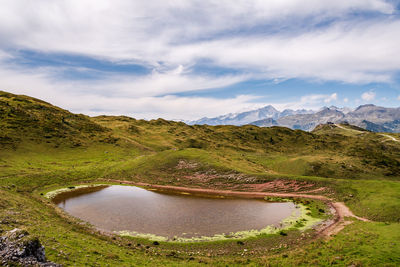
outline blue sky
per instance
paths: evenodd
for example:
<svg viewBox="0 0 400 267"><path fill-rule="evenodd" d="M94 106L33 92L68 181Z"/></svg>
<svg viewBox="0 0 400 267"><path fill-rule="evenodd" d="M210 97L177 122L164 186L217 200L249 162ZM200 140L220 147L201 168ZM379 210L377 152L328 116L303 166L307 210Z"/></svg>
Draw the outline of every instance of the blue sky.
<svg viewBox="0 0 400 267"><path fill-rule="evenodd" d="M138 118L194 119L253 109L270 104L279 109L317 109L330 105L354 107L368 103L391 107L400 107L400 2L379 0L311 0L307 1L295 0L182 1L76 0L53 1L49 0L0 0L0 90L37 97L74 112L92 115L126 115Z"/></svg>

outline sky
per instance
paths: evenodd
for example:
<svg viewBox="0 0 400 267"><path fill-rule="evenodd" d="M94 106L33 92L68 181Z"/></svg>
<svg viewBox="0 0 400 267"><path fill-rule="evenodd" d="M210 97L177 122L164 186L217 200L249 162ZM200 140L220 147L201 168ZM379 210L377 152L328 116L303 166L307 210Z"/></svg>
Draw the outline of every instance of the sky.
<svg viewBox="0 0 400 267"><path fill-rule="evenodd" d="M76 113L91 115L125 115L137 118L151 119L156 118L191 120L254 109L271 104L278 109L318 109L324 106L353 107L369 103L387 107L400 107L400 0L267 0L173 0L169 1L95 0L0 0L0 90L36 97Z"/></svg>

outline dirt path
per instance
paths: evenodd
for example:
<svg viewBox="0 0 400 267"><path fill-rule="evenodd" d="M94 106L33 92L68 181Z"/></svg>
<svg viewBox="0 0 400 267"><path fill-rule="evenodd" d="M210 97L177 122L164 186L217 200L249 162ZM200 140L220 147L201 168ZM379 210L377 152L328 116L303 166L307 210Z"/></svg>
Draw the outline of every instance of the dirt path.
<svg viewBox="0 0 400 267"><path fill-rule="evenodd" d="M338 124L333 124L337 127L348 131L351 131L359 133L365 133L365 132L353 129L350 129L342 126Z"/></svg>
<svg viewBox="0 0 400 267"><path fill-rule="evenodd" d="M157 185L137 182L117 180L109 180L107 181L139 186L158 190L179 193L190 193L200 195L233 196L231 197L250 198L261 199L269 196L272 197L294 197L314 199L323 201L329 204L334 211L335 217L333 220L322 228L318 229L318 232L320 236L328 237L336 234L342 230L347 225L352 223L352 221L346 221L344 217L352 217L362 221L370 221L367 219L355 216L343 202L333 202L330 198L320 195L312 195L297 193L286 193L264 192L246 192L226 190L205 189L162 185Z"/></svg>
<svg viewBox="0 0 400 267"><path fill-rule="evenodd" d="M346 222L345 217L352 217L362 221L369 222L370 220L354 215L346 205L342 202L331 202L330 204L332 208L336 211L336 217L333 223L324 228L320 230L319 234L322 236L329 237L338 233L347 225L351 224L354 221L347 221Z"/></svg>
<svg viewBox="0 0 400 267"><path fill-rule="evenodd" d="M394 137L387 134L378 134L384 137L388 138L389 139L384 141L391 141L400 142L400 140L399 140ZM345 130L352 131L360 133L364 133L364 132L353 129L346 128L338 124L333 124L337 127Z"/></svg>
<svg viewBox="0 0 400 267"><path fill-rule="evenodd" d="M305 194L319 192L324 191L328 188L322 187L319 188L305 191L299 191L296 193L301 194Z"/></svg>
<svg viewBox="0 0 400 267"><path fill-rule="evenodd" d="M399 140L392 136L385 134L380 134L380 135L388 138L393 141L398 142L400 142L400 140Z"/></svg>

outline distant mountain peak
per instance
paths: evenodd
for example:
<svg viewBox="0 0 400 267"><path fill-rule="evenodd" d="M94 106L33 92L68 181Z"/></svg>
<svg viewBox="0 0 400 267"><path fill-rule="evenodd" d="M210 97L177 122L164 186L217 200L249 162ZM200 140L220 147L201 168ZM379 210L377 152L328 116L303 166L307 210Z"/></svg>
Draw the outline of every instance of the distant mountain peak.
<svg viewBox="0 0 400 267"><path fill-rule="evenodd" d="M353 111L353 109L346 107L340 108L336 106L332 105L328 107L326 106L325 106L318 111L320 111L324 110L337 111L341 112L345 114L349 113L349 112Z"/></svg>
<svg viewBox="0 0 400 267"><path fill-rule="evenodd" d="M258 109L237 113L231 113L213 118L203 118L196 121L188 122L191 124L227 125L225 124L238 125L253 124L261 127L280 126L288 127L294 129L300 129L310 131L320 124L325 124L329 122L334 123L339 123L345 121L353 125L361 127L365 129L373 131L400 132L400 108L389 108L381 107L371 104L366 104L358 107L354 110L347 107L340 108L332 105L328 107L326 106L317 111L303 110L298 110L286 109L282 111L278 111L272 105L267 105Z"/></svg>
<svg viewBox="0 0 400 267"><path fill-rule="evenodd" d="M361 105L354 110L357 111L361 109L373 107L378 107L376 105L372 104L363 104L365 105Z"/></svg>
<svg viewBox="0 0 400 267"><path fill-rule="evenodd" d="M262 110L266 110L279 111L277 110L271 105L266 105L268 106L265 106L259 109Z"/></svg>
<svg viewBox="0 0 400 267"><path fill-rule="evenodd" d="M274 119L270 118L266 118L266 119L259 120L251 123L253 125L259 126L261 127L265 127L278 126L278 124Z"/></svg>
<svg viewBox="0 0 400 267"><path fill-rule="evenodd" d="M243 125L251 123L255 121L271 118L275 120L283 116L293 115L298 114L312 113L314 111L304 110L305 109L300 110L296 110L286 109L281 112L271 105L267 105L257 109L251 110L243 112L237 113L231 113L212 118L204 118L197 120L188 122L188 124L197 124L220 125L228 125L226 124L235 125Z"/></svg>

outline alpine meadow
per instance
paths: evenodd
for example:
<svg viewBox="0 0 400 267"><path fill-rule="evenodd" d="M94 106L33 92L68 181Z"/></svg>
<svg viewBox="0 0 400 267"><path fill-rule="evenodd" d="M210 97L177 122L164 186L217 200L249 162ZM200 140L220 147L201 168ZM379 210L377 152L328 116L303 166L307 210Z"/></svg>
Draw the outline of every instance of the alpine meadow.
<svg viewBox="0 0 400 267"><path fill-rule="evenodd" d="M148 1L104 0L52 1L0 0L0 266L353 266L400 266L400 4L399 0L277 1Z"/></svg>

